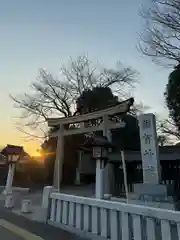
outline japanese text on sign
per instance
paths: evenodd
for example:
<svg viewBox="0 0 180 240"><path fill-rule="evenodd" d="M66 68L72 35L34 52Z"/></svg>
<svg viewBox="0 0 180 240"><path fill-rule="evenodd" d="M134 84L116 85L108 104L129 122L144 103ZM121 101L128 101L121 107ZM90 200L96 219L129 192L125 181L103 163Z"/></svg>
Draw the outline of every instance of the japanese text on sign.
<svg viewBox="0 0 180 240"><path fill-rule="evenodd" d="M151 127L151 123L150 120L146 119L147 120L143 120L142 127L144 129L150 128Z"/></svg>
<svg viewBox="0 0 180 240"><path fill-rule="evenodd" d="M151 146L151 142L152 144L153 137L151 133L148 133L145 131L151 128L151 123L150 119L146 119L144 120L143 120L142 124L142 128L144 131L144 133L142 137L143 138L144 146L148 147L145 150L144 148L144 152L143 155L147 157L151 157L150 158L155 154L152 151Z"/></svg>
<svg viewBox="0 0 180 240"><path fill-rule="evenodd" d="M143 155L145 156L152 157L154 154L151 149L146 149L145 151L144 149L144 154Z"/></svg>
<svg viewBox="0 0 180 240"><path fill-rule="evenodd" d="M151 144L152 136L152 134L150 134L144 133L143 139L144 139L145 144Z"/></svg>

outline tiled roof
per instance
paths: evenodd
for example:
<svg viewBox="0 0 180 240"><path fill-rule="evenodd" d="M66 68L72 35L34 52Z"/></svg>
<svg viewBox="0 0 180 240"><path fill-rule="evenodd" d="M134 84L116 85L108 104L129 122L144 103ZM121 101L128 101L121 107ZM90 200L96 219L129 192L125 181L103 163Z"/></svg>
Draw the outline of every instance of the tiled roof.
<svg viewBox="0 0 180 240"><path fill-rule="evenodd" d="M0 152L4 155L12 155L10 154L17 155L15 154L19 155L25 152L24 151L24 150L22 146L10 145L9 144Z"/></svg>

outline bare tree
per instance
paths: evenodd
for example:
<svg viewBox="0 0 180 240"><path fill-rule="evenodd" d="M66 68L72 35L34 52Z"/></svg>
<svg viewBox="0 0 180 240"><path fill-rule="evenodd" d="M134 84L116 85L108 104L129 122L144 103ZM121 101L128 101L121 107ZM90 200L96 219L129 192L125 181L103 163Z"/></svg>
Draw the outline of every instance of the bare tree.
<svg viewBox="0 0 180 240"><path fill-rule="evenodd" d="M157 128L159 136L165 136L164 140L165 139L166 139L166 143L169 143L174 144L175 142L180 140L180 134L176 126L173 121L169 118L170 119L166 119L157 121Z"/></svg>
<svg viewBox="0 0 180 240"><path fill-rule="evenodd" d="M75 61L71 59L68 65L61 68L59 79L54 78L52 74L40 68L40 74L36 81L31 84L32 92L17 96L10 96L14 102L16 107L22 110L18 127L20 131L32 137L38 137L37 130L39 130L44 134L40 137L46 137L46 133L45 124L48 117L65 117L72 116L76 111L76 101L85 89L92 89L97 86L104 87L109 87L114 91L112 92L122 93L124 87L128 86L132 88L135 83L136 71L128 67L124 67L122 64L118 64L117 68L113 69L92 67L93 65L86 56L78 57Z"/></svg>
<svg viewBox="0 0 180 240"><path fill-rule="evenodd" d="M153 58L156 62L167 65L172 65L176 64L180 62L180 4L180 0L150 0L150 4L145 7L143 6L141 10L141 15L143 19L145 24L143 33L141 35L140 49L142 53Z"/></svg>
<svg viewBox="0 0 180 240"><path fill-rule="evenodd" d="M157 139L158 143L159 146L163 146L168 144L168 139L167 135L158 135Z"/></svg>

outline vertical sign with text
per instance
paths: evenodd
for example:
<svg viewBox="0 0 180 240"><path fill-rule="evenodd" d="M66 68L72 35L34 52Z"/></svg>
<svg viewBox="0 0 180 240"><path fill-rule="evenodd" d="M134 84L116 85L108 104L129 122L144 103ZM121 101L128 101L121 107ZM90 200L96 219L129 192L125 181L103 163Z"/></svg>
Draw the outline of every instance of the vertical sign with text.
<svg viewBox="0 0 180 240"><path fill-rule="evenodd" d="M153 114L144 114L139 116L140 135L141 143L141 153L143 172L143 179L144 183L154 184L158 184L160 180L160 170L159 153L159 149L157 143L157 137L156 124L155 115Z"/></svg>

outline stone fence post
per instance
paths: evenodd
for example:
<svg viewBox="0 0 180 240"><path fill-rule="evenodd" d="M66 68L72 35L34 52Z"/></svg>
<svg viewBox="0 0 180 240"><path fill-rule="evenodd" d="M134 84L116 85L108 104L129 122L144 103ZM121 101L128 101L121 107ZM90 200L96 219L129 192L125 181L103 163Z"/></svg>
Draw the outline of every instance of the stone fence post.
<svg viewBox="0 0 180 240"><path fill-rule="evenodd" d="M47 222L50 211L50 196L53 190L53 187L51 186L46 186L46 188L45 186L43 190L42 201L41 207L42 211L42 222L46 222L45 223Z"/></svg>

